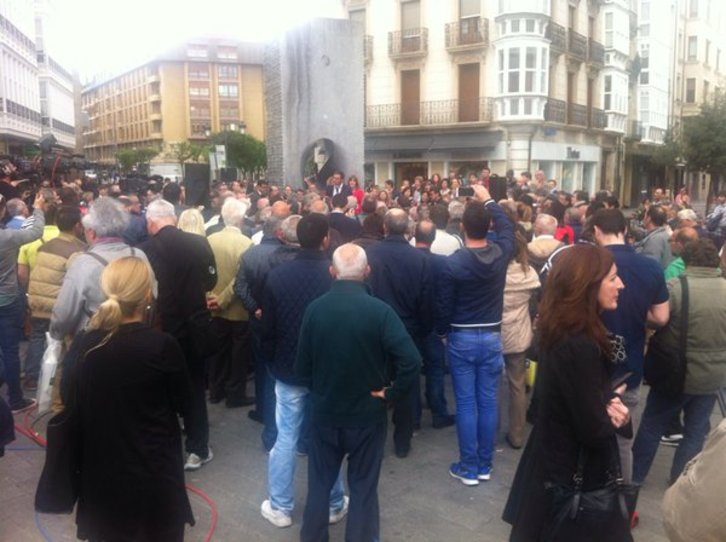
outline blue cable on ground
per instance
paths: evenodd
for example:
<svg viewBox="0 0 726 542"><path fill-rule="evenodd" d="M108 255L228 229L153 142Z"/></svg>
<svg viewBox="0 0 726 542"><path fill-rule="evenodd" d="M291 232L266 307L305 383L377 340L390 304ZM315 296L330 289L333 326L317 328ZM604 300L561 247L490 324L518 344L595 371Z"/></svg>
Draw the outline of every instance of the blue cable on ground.
<svg viewBox="0 0 726 542"><path fill-rule="evenodd" d="M40 518L38 512L35 512L34 515L35 524L37 528L40 532L44 538L46 542L53 542L48 532L42 524L41 525Z"/></svg>

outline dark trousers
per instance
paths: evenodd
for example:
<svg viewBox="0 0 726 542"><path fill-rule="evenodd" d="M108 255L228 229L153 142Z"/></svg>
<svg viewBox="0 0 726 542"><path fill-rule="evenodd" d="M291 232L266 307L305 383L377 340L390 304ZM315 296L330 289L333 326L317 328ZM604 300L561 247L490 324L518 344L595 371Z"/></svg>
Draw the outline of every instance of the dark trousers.
<svg viewBox="0 0 726 542"><path fill-rule="evenodd" d="M12 409L22 404L23 396L20 381L20 370L19 345L23 332L23 299L19 296L9 304L0 307L0 385L7 382L8 390L8 401Z"/></svg>
<svg viewBox="0 0 726 542"><path fill-rule="evenodd" d="M209 430L206 395L206 374L205 359L198 354L191 338L187 336L178 339L185 355L193 393L192 403L188 412L184 417L184 426L186 435L185 448L188 453L193 453L202 458L206 458L208 454Z"/></svg>
<svg viewBox="0 0 726 542"><path fill-rule="evenodd" d="M261 345L261 329L259 321L256 320L250 323L250 327L254 364L256 411L262 416L264 424L264 428L261 436L264 448L268 451L271 450L275 443L277 434L275 419L275 409L276 401L274 389L275 381L268 369Z"/></svg>
<svg viewBox="0 0 726 542"><path fill-rule="evenodd" d="M409 392L401 396L393 402L393 409L392 420L394 427L393 439L396 450L406 451L410 449L411 441L415 427L420 425L421 411L421 388L418 374ZM425 342L425 338L417 338L412 336L417 347L422 356L425 357L426 347Z"/></svg>
<svg viewBox="0 0 726 542"><path fill-rule="evenodd" d="M40 374L42 360L46 347L46 333L49 329L50 320L41 318L31 318L31 334L29 340L27 353L24 368L26 380L37 382Z"/></svg>
<svg viewBox="0 0 726 542"><path fill-rule="evenodd" d="M363 428L345 428L320 426L313 422L311 429L311 437L308 464L308 492L300 536L301 542L326 542L330 539L328 530L330 493L337 478L344 456L348 455L347 479L350 493L350 499L345 538L346 542L378 542L380 527L377 489L386 437L386 422Z"/></svg>
<svg viewBox="0 0 726 542"><path fill-rule="evenodd" d="M209 359L208 374L208 384L210 400L215 403L225 398L232 404L243 401L246 397L246 378L250 367L251 349L247 321L234 321L221 318L213 318L212 322L214 334L219 346L217 353Z"/></svg>

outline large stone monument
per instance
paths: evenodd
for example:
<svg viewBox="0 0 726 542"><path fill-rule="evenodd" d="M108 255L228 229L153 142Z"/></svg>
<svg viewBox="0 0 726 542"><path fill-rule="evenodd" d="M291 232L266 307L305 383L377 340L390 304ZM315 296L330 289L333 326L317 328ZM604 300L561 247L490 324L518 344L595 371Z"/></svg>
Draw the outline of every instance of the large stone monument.
<svg viewBox="0 0 726 542"><path fill-rule="evenodd" d="M322 185L334 169L341 169L346 176L354 174L363 179L364 145L364 131L363 30L361 25L344 19L316 19L290 31L282 38L268 47L265 60L266 78L265 82L267 119L267 179L301 187L304 176L315 175Z"/></svg>

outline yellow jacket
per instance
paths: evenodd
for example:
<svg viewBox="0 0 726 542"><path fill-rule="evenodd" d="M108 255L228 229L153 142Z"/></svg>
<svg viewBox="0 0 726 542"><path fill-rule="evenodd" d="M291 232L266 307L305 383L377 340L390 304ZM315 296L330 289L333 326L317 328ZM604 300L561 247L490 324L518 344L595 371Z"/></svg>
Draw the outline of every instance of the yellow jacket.
<svg viewBox="0 0 726 542"><path fill-rule="evenodd" d="M241 258L245 251L253 245L252 241L246 236L242 234L239 228L228 226L221 231L208 236L208 240L215 257L218 278L216 287L209 293L217 298L220 309L212 312L213 316L235 321L249 321L249 315L241 301L234 293L234 284Z"/></svg>

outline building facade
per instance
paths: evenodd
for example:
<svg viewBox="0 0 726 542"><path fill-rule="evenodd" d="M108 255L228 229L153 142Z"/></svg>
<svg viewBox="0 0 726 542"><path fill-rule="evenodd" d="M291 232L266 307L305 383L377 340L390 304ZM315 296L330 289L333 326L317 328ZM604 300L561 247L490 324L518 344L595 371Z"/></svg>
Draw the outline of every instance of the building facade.
<svg viewBox="0 0 726 542"><path fill-rule="evenodd" d="M487 166L502 176L508 168L519 171L541 169L567 190L584 189L591 191L614 184L614 169L607 155L615 152L615 135L605 130L607 121L603 105L602 74L604 63L602 0L343 0L351 18L365 26L366 177L379 182L389 178L399 182L414 175L444 174L454 170L462 174Z"/></svg>
<svg viewBox="0 0 726 542"><path fill-rule="evenodd" d="M152 147L161 151L172 144L190 140L205 140L209 134L240 127L259 139L265 140L265 117L263 91L264 46L258 44L244 43L221 39L197 39L170 51L143 65L105 81L87 86L82 93L82 108L88 115L88 126L84 133L84 150L88 159L104 163L114 163L117 151L126 148Z"/></svg>
<svg viewBox="0 0 726 542"><path fill-rule="evenodd" d="M34 4L25 0L0 0L0 152L23 155L26 145L36 143L41 136L41 122L39 88L34 26Z"/></svg>
<svg viewBox="0 0 726 542"><path fill-rule="evenodd" d="M35 42L37 63L41 121L41 132L43 136L50 134L56 139L57 145L68 150L76 151L75 114L76 108L74 92L74 79L71 73L51 54L55 49L48 28L54 21L55 5L49 0L35 0Z"/></svg>

